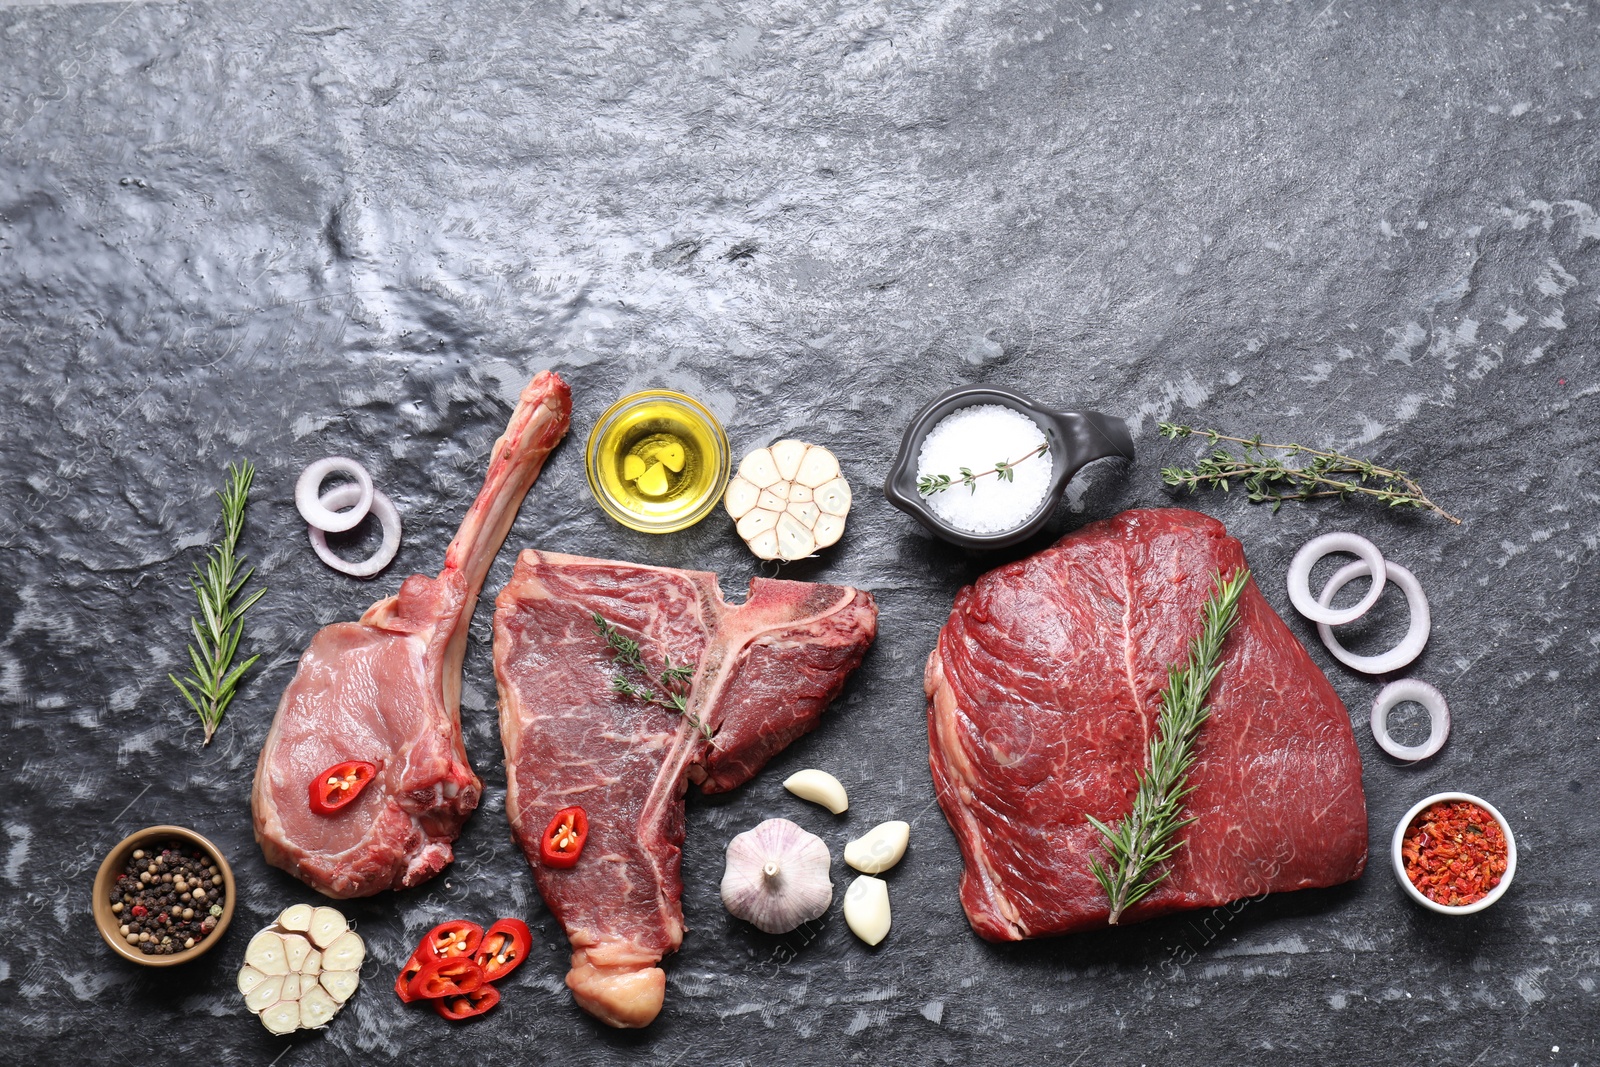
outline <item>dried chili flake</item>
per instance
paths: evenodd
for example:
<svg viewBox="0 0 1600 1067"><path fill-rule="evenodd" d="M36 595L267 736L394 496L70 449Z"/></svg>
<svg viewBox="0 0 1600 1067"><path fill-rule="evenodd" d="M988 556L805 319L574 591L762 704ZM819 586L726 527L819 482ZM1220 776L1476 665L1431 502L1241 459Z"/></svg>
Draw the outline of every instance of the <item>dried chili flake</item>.
<svg viewBox="0 0 1600 1067"><path fill-rule="evenodd" d="M1439 801L1415 816L1402 840L1402 854L1408 879L1427 898L1445 906L1464 906L1480 900L1499 884L1508 866L1508 845L1498 821L1485 809L1466 801Z"/></svg>

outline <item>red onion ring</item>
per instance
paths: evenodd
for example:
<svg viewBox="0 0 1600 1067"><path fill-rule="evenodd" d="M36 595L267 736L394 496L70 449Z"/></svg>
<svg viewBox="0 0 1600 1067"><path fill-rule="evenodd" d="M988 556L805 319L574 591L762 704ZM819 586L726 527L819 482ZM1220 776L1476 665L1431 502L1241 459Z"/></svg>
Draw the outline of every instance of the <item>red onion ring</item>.
<svg viewBox="0 0 1600 1067"><path fill-rule="evenodd" d="M1398 586L1405 594L1411 618L1407 633L1393 649L1379 655L1363 656L1348 652L1334 637L1330 625L1319 623L1317 627L1323 643L1334 657L1350 668L1370 674L1382 674L1401 669L1415 660L1423 650L1431 631L1431 618L1427 600L1418 581L1410 571L1397 564L1385 561L1384 566L1388 580ZM1338 590L1349 581L1368 572L1368 563L1362 559L1347 564L1331 576L1319 598L1321 605L1326 606Z"/></svg>
<svg viewBox="0 0 1600 1067"><path fill-rule="evenodd" d="M374 576L392 562L398 551L401 533L401 523L399 513L387 496L380 491L373 490L370 511L379 520L384 538L377 551L366 560L352 563L334 554L327 546L326 532L310 525L308 531L312 545L318 556L325 564L347 575L363 578ZM362 491L356 483L345 483L335 487L321 497L318 504L330 510L348 506L358 499Z"/></svg>
<svg viewBox="0 0 1600 1067"><path fill-rule="evenodd" d="M344 532L353 529L365 518L373 502L374 487L369 474L359 462L343 457L328 457L308 465L298 479L295 492L296 507L304 520L312 527L330 533ZM339 498L354 506L349 511L333 511L326 503L329 497L319 495L322 483L330 475L335 473L349 474L360 491L355 498L346 500L347 494Z"/></svg>
<svg viewBox="0 0 1600 1067"><path fill-rule="evenodd" d="M1449 734L1451 723L1449 708L1442 693L1435 686L1413 679L1403 679L1385 685L1376 696L1371 715L1371 725L1375 740L1384 751L1397 760L1413 762L1431 757L1443 747ZM1393 739L1388 730L1388 716L1396 705L1408 701L1415 702L1427 709L1430 719L1430 731L1428 739L1422 745L1412 746L1401 745Z"/></svg>
<svg viewBox="0 0 1600 1067"><path fill-rule="evenodd" d="M1343 625L1357 620L1375 604L1381 595L1386 578L1383 556L1373 543L1353 533L1335 532L1315 537L1301 547L1292 559L1287 576L1287 587L1293 607L1312 622L1328 625ZM1309 585L1312 567L1324 556L1336 552L1346 552L1359 556L1369 567L1362 572L1375 575L1368 593L1358 604L1344 609L1331 609L1326 595L1320 602L1313 598Z"/></svg>

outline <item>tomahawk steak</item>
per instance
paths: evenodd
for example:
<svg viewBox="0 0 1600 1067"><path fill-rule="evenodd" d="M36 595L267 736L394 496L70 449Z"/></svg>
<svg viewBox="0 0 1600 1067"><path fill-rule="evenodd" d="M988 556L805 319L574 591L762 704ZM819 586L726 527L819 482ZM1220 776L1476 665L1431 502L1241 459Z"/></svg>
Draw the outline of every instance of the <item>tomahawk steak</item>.
<svg viewBox="0 0 1600 1067"><path fill-rule="evenodd" d="M447 551L440 576L411 575L397 593L372 605L358 621L327 625L314 636L281 700L258 762L252 795L255 834L268 860L332 898L358 897L426 882L453 859L452 844L479 799L481 783L467 762L459 716L461 670L470 620L485 574L506 536L522 500L570 423L570 389L558 376L546 370L525 388L504 435L495 443L485 483ZM379 773L356 798L329 817L311 811L310 782L324 770L349 759L376 763Z"/></svg>
<svg viewBox="0 0 1600 1067"><path fill-rule="evenodd" d="M508 782L507 812L545 901L567 932L573 949L567 983L581 1007L613 1027L642 1027L655 1018L663 1003L666 975L656 964L681 944L683 932L679 862L685 827L684 794L691 779L706 793L733 789L753 777L771 757L816 724L876 635L876 606L870 594L852 588L756 578L744 605L726 604L713 574L531 551L522 552L510 583L497 599L494 654ZM624 639L636 641L650 677L671 664L695 664L684 713L615 690L613 680L622 673L596 623L597 614ZM567 870L543 866L538 859L541 834L555 813L568 806L584 807L590 834L577 864ZM624 675L666 699L659 678Z"/></svg>
<svg viewBox="0 0 1600 1067"><path fill-rule="evenodd" d="M1102 853L1087 815L1111 823L1128 814L1156 720L1168 665L1181 660L1201 625L1201 610L1217 572L1228 576L1246 564L1241 547L1217 521L1187 510L1135 510L1089 525L1034 556L989 572L961 591L925 667L931 766L939 800L966 860L960 897L973 928L991 940L1014 940L1105 926L1110 908L1089 864ZM1166 881L1122 916L1130 922L1182 909L1215 906L1262 893L1332 885L1359 877L1366 863L1367 829L1360 760L1346 710L1316 665L1251 582L1243 593L1191 772L1188 825Z"/></svg>

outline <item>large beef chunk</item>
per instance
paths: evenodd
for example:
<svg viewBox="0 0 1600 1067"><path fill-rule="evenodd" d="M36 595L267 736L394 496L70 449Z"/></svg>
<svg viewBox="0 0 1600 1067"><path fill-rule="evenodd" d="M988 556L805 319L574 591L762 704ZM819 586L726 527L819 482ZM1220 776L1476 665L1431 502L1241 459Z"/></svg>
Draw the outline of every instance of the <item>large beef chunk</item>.
<svg viewBox="0 0 1600 1067"><path fill-rule="evenodd" d="M1014 940L1105 926L1110 908L1089 864L1100 851L1088 814L1110 823L1129 812L1157 716L1168 665L1184 658L1217 572L1229 574L1246 564L1241 547L1214 519L1182 509L1133 510L1088 526L1032 557L995 569L961 591L925 668L931 765L938 798L966 859L960 895L971 924L986 939ZM1321 672L1252 583L1244 592L1190 777L1189 825L1165 883L1124 914L1123 922L1279 891L1334 885L1359 877L1367 859L1367 827L1359 757L1346 710Z"/></svg>

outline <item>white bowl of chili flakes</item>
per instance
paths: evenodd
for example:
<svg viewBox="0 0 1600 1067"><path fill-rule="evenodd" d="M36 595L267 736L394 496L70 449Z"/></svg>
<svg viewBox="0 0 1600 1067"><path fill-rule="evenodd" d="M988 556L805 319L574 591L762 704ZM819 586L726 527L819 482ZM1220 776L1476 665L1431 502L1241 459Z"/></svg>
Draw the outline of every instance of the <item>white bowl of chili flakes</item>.
<svg viewBox="0 0 1600 1067"><path fill-rule="evenodd" d="M1471 794L1447 792L1430 796L1416 803L1401 819L1393 835L1391 853L1394 870L1405 892L1421 906L1444 915L1468 915L1484 910L1501 898L1511 884L1517 865L1517 847L1508 821L1493 805Z"/></svg>

